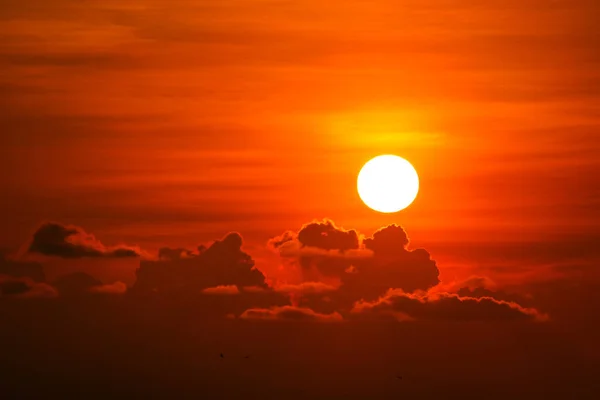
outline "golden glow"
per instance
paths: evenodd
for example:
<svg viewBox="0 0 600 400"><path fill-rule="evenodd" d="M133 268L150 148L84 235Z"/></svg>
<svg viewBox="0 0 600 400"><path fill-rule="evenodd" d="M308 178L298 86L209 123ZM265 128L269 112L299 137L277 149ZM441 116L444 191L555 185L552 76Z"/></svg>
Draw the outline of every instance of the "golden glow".
<svg viewBox="0 0 600 400"><path fill-rule="evenodd" d="M365 204L372 209L380 212L387 213L397 212L407 207L413 202L417 195L419 188L419 180L417 172L411 164L406 160L400 157L393 155L382 155L372 159L363 166L358 176L357 187L359 195Z"/></svg>

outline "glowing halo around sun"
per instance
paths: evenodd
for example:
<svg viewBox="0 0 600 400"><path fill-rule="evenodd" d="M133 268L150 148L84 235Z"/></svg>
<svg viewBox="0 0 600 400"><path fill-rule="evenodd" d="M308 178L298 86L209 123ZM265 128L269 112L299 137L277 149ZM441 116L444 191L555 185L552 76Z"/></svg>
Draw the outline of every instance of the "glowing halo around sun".
<svg viewBox="0 0 600 400"><path fill-rule="evenodd" d="M384 213L393 213L404 209L410 205L415 199L419 190L419 177L414 167L406 159L393 155L381 155L370 160L363 166L358 176L357 183L358 192L360 197L365 204L372 209Z"/></svg>

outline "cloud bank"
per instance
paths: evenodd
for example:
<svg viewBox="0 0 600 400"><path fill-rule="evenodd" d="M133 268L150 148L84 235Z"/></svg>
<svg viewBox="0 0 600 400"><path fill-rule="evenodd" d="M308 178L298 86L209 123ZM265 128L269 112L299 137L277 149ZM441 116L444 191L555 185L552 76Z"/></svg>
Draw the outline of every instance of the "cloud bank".
<svg viewBox="0 0 600 400"><path fill-rule="evenodd" d="M50 222L40 226L34 234L28 249L28 253L35 253L43 255L74 259L88 257L92 258L105 257L120 258L135 257L139 257L140 253L139 249L123 246L107 247L93 235L86 232L80 227L70 225L68 226Z"/></svg>
<svg viewBox="0 0 600 400"><path fill-rule="evenodd" d="M362 316L424 320L484 321L513 320L521 320L544 321L549 317L532 308L525 308L516 303L496 299L492 297L463 297L457 294L447 293L436 293L414 294L406 293L401 290L393 289L376 301L372 302L361 301L356 303L351 312L356 316Z"/></svg>
<svg viewBox="0 0 600 400"><path fill-rule="evenodd" d="M3 297L29 297L86 296L94 294L126 294L130 296L166 294L174 298L206 298L199 303L228 315L236 314L242 319L269 320L291 320L328 322L349 319L393 319L399 321L427 320L484 321L546 321L548 316L532 307L528 298L501 290L495 282L484 276L472 276L464 281L440 282L438 265L425 249L410 249L410 241L404 229L394 224L380 228L370 236L337 226L333 221L327 219L306 224L297 231L288 231L268 241L267 247L278 254L283 272L301 271L296 281L287 281L280 276L267 276L256 266L253 258L243 250L243 238L238 232L232 232L206 246L201 244L194 249L162 247L155 258L141 259L136 281L130 289L121 281L105 284L84 271L63 275L50 285L33 279L44 280L44 275L38 264L1 259L0 268L5 274L0 286ZM105 257L139 257L142 252L126 246L108 247L81 228L54 223L46 223L34 233L28 252L64 258ZM284 272L285 277L294 276Z"/></svg>
<svg viewBox="0 0 600 400"><path fill-rule="evenodd" d="M137 272L137 280L132 289L136 292L165 291L194 291L199 292L211 288L235 286L239 291L246 287L267 288L265 277L255 266L255 262L250 255L242 251L243 240L240 234L235 232L227 234L222 240L217 240L208 247L199 246L197 252L184 249L161 249L159 260L143 260Z"/></svg>

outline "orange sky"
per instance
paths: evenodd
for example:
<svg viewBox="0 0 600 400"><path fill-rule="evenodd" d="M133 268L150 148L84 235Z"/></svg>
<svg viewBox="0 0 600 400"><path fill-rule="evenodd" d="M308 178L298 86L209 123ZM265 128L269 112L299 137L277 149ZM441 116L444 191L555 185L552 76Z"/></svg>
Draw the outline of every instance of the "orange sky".
<svg viewBox="0 0 600 400"><path fill-rule="evenodd" d="M599 151L600 41L593 15L600 14L595 0L551 1L488 0L332 1L208 1L122 0L74 2L65 0L0 1L0 180L1 246L20 245L42 220L56 220L86 227L107 242L124 241L153 249L164 244L193 245L237 229L253 245L316 218L330 217L339 224L370 233L384 224L401 223L419 241L543 239L565 235L597 235L600 213L598 183ZM376 214L361 203L355 188L356 175L364 162L381 153L395 153L410 160L421 175L421 192L412 207L396 215Z"/></svg>
<svg viewBox="0 0 600 400"><path fill-rule="evenodd" d="M7 398L135 398L380 399L415 398L460 399L599 399L600 228L600 0L0 0L0 343L0 392ZM363 163L380 154L396 154L412 162L420 176L420 191L414 203L397 214L380 214L362 204L355 185Z"/></svg>

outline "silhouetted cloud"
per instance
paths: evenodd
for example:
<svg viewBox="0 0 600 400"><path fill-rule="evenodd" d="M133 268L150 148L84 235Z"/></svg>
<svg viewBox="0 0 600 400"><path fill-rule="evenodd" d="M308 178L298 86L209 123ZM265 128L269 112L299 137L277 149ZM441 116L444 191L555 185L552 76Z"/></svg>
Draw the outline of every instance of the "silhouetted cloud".
<svg viewBox="0 0 600 400"><path fill-rule="evenodd" d="M117 258L128 257L140 257L140 250L125 246L107 247L91 234L85 232L82 228L74 226L67 226L56 223L46 223L39 227L37 231L34 233L33 238L28 250L31 253L38 253L43 255L67 258L100 257L113 257Z"/></svg>
<svg viewBox="0 0 600 400"><path fill-rule="evenodd" d="M295 267L303 273L300 281L288 282L270 278L271 287L250 255L242 251L243 241L241 235L233 232L207 246L199 246L195 249L162 247L157 258L142 260L131 293L147 293L223 295L220 300L210 299L217 313L240 315L245 319L339 320L344 315L367 317L392 317L398 320L427 319L476 320L528 319L541 320L547 317L532 308L523 307L522 297L501 291L493 281L484 276L473 276L463 281L440 283L438 266L425 249L409 249L409 239L402 226L390 225L379 229L370 237L336 226L330 219L306 224L296 233L288 231L268 242L269 247L279 252L284 267ZM38 229L29 248L30 252L69 258L92 257L138 257L141 252L125 247L107 247L90 234L77 227L48 223ZM122 294L129 291L123 282L105 284L83 271L59 277L46 293L59 293L64 296L80 296L94 294ZM31 293L29 286L20 281L5 284L5 291L13 293ZM15 270L16 266L0 258L0 268ZM199 305L210 300L197 299Z"/></svg>
<svg viewBox="0 0 600 400"><path fill-rule="evenodd" d="M19 298L52 298L58 296L58 293L55 288L45 283L38 282L26 277L16 277L4 275L0 275L0 297Z"/></svg>
<svg viewBox="0 0 600 400"><path fill-rule="evenodd" d="M208 288L202 289L202 293L206 294L221 295L235 295L240 294L240 291L237 286L233 285L224 285L215 287Z"/></svg>
<svg viewBox="0 0 600 400"><path fill-rule="evenodd" d="M397 253L398 248L405 250L409 243L408 236L402 227L392 224L375 232L371 238L365 238L364 243L365 247L374 251L376 255L394 257Z"/></svg>
<svg viewBox="0 0 600 400"><path fill-rule="evenodd" d="M465 280L448 283L440 283L438 266L425 249L410 249L408 236L402 227L394 224L379 229L369 238L355 231L337 227L330 219L304 225L297 234L289 231L268 241L268 246L278 252L281 257L283 267L291 268L302 271L301 283L277 283L273 286L276 291L288 294L292 306L324 315L335 312L362 317L389 317L404 321L419 319L476 320L542 320L548 317L535 309L522 306L528 303L523 296L506 292L499 289L495 282L484 276L472 276Z"/></svg>
<svg viewBox="0 0 600 400"><path fill-rule="evenodd" d="M279 320L309 321L330 322L338 322L343 320L342 316L336 312L329 314L320 314L308 308L302 308L290 306L285 306L281 307L275 307L267 309L247 309L239 318L246 319Z"/></svg>
<svg viewBox="0 0 600 400"><path fill-rule="evenodd" d="M457 294L445 293L424 293L416 294L406 293L401 290L390 290L384 296L373 302L361 301L356 303L352 311L355 316L382 317L401 319L434 320L450 320L461 321L484 320L527 320L542 321L547 320L548 316L533 308L525 308L516 303L495 299L491 297L476 298L472 297L462 297Z"/></svg>
<svg viewBox="0 0 600 400"><path fill-rule="evenodd" d="M319 222L313 222L303 226L297 234L289 231L268 241L268 247L279 252L283 265L292 268L298 267L302 272L302 280L306 282L315 281L339 287L338 293L332 296L334 302L338 302L341 307L349 307L353 302L362 298L372 300L383 294L390 288L398 288L410 292L418 290L427 290L439 283L439 271L435 262L424 249L408 250L409 239L403 229L395 224L380 229L369 238L365 238L355 230L348 230L338 227L330 219Z"/></svg>
<svg viewBox="0 0 600 400"><path fill-rule="evenodd" d="M26 277L38 282L45 282L46 277L41 263L7 259L0 255L0 275L6 275L14 277Z"/></svg>
<svg viewBox="0 0 600 400"><path fill-rule="evenodd" d="M364 239L363 243L366 249L373 251L373 257L364 261L359 261L354 263L358 273L352 274L346 274L346 285L361 287L361 281L367 282L370 289L366 291L371 295L385 287L390 288L398 288L411 292L417 290L427 290L439 283L439 271L435 262L427 251L423 249L408 250L409 239L402 227L395 225L390 225L375 232L372 237Z"/></svg>
<svg viewBox="0 0 600 400"><path fill-rule="evenodd" d="M302 245L308 247L314 247L326 250L338 250L341 252L352 249L359 249L359 239L356 230L346 230L342 228L338 228L331 220L324 220L321 222L315 222L307 224L299 231L297 238Z"/></svg>
<svg viewBox="0 0 600 400"><path fill-rule="evenodd" d="M264 275L254 267L254 259L241 249L243 243L241 235L237 233L230 233L221 240L217 240L207 248L199 247L197 253L183 249L171 249L162 251L162 256L156 261L142 261L137 272L137 280L132 288L132 292L166 291L175 290L188 290L200 292L201 290L221 286L235 286L240 290L245 287L254 287L267 288ZM182 253L186 257L181 257Z"/></svg>
<svg viewBox="0 0 600 400"><path fill-rule="evenodd" d="M500 288L498 284L488 277L482 276L471 276L463 280L446 283L442 283L430 289L429 294L442 293L455 293L461 297L480 298L484 298L488 297L509 302L513 302L525 306L531 304L531 297L520 293L507 292L506 290Z"/></svg>
<svg viewBox="0 0 600 400"><path fill-rule="evenodd" d="M58 292L62 295L71 296L79 296L89 294L93 288L103 287L103 283L99 280L84 272L77 272L65 275L58 278L53 282L53 286L57 288Z"/></svg>

